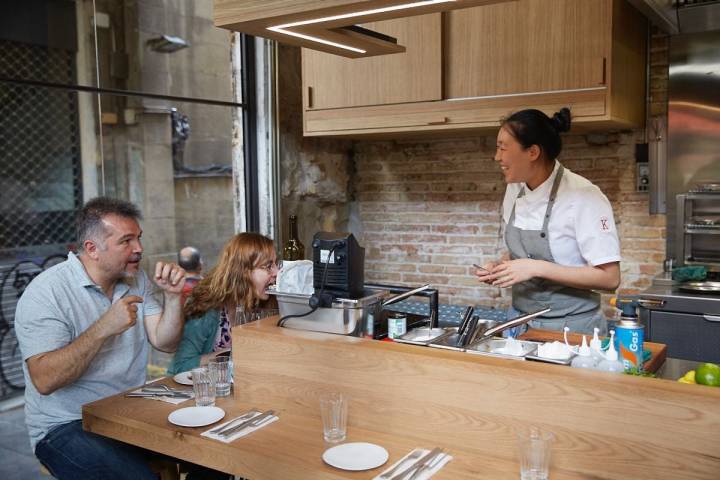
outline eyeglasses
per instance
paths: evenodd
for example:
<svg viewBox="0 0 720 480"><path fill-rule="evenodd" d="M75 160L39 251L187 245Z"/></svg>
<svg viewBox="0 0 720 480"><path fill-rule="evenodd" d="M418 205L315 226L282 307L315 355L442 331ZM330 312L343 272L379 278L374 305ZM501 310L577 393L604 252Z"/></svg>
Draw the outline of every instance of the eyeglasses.
<svg viewBox="0 0 720 480"><path fill-rule="evenodd" d="M268 273L272 273L273 269L276 269L277 271L281 270L283 265L283 260L278 260L280 261L271 261L264 265L257 267L262 269L268 272Z"/></svg>

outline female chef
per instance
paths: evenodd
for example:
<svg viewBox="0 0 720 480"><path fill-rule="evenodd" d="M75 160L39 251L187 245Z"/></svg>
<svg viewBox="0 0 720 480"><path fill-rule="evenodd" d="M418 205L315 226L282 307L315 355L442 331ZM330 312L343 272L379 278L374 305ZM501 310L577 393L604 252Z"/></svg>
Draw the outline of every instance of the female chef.
<svg viewBox="0 0 720 480"><path fill-rule="evenodd" d="M565 168L557 159L562 147L560 133L570 129L570 110L564 107L551 118L539 110L530 109L517 112L504 120L498 133L495 159L499 164L507 184L503 205L504 236L508 252L498 261L490 262L474 272L480 281L503 288L512 286L512 307L508 318L548 307L552 310L531 322L532 327L561 331L565 325L575 332L592 333L595 326L603 335L608 327L600 307L600 294L593 290L615 290L620 282L620 248L611 205L600 189L588 180Z"/></svg>

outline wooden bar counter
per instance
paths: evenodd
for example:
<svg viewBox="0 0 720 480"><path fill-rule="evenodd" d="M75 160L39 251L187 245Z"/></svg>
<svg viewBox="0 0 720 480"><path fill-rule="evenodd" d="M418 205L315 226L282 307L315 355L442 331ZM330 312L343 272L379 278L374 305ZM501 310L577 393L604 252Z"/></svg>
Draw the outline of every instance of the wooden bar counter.
<svg viewBox="0 0 720 480"><path fill-rule="evenodd" d="M518 479L519 471L515 431L532 424L554 433L551 479L716 479L720 477L720 389L656 379L583 370L547 364L479 356L417 346L279 328L271 318L236 328L233 333L234 395L216 403L227 411L226 420L252 407L275 410L280 420L229 445L199 436L210 427L194 428L175 427L166 420L169 413L192 402L177 406L152 400L114 396L83 407L83 425L88 430L182 459L256 480L263 479L370 479L414 447L442 447L455 458L433 478L444 479ZM325 465L320 457L327 446L323 443L317 396L326 391L342 391L350 397L347 441L368 441L387 448L391 457L385 466L366 472L347 472Z"/></svg>

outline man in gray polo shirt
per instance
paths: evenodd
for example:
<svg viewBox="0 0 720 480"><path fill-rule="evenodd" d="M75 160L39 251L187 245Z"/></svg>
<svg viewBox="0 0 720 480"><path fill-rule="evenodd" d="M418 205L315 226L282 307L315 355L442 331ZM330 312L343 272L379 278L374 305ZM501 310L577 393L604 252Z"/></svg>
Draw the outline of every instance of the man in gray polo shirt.
<svg viewBox="0 0 720 480"><path fill-rule="evenodd" d="M140 213L132 203L100 197L88 202L79 214L77 228L80 253L38 275L27 288L16 306L15 326L24 361L26 412L26 420L35 454L56 478L156 478L147 465L143 450L81 430L81 405L144 384L149 342L157 349L168 352L174 351L181 337L183 324L180 296L185 280L185 271L176 264L157 262L153 280L163 294L164 307L152 296L153 286L139 265L142 255Z"/></svg>

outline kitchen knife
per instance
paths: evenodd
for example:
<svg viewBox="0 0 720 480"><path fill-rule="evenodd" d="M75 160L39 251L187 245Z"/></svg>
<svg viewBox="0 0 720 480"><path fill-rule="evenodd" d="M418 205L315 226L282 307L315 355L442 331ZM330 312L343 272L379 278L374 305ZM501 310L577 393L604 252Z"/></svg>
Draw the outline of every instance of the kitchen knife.
<svg viewBox="0 0 720 480"><path fill-rule="evenodd" d="M477 328L478 322L480 317L476 315L472 315L470 321L469 321L464 333L459 341L459 346L466 346L472 338Z"/></svg>
<svg viewBox="0 0 720 480"><path fill-rule="evenodd" d="M457 335L460 336L463 334L466 328L474 310L473 306L468 306L464 312L460 323L458 328Z"/></svg>

